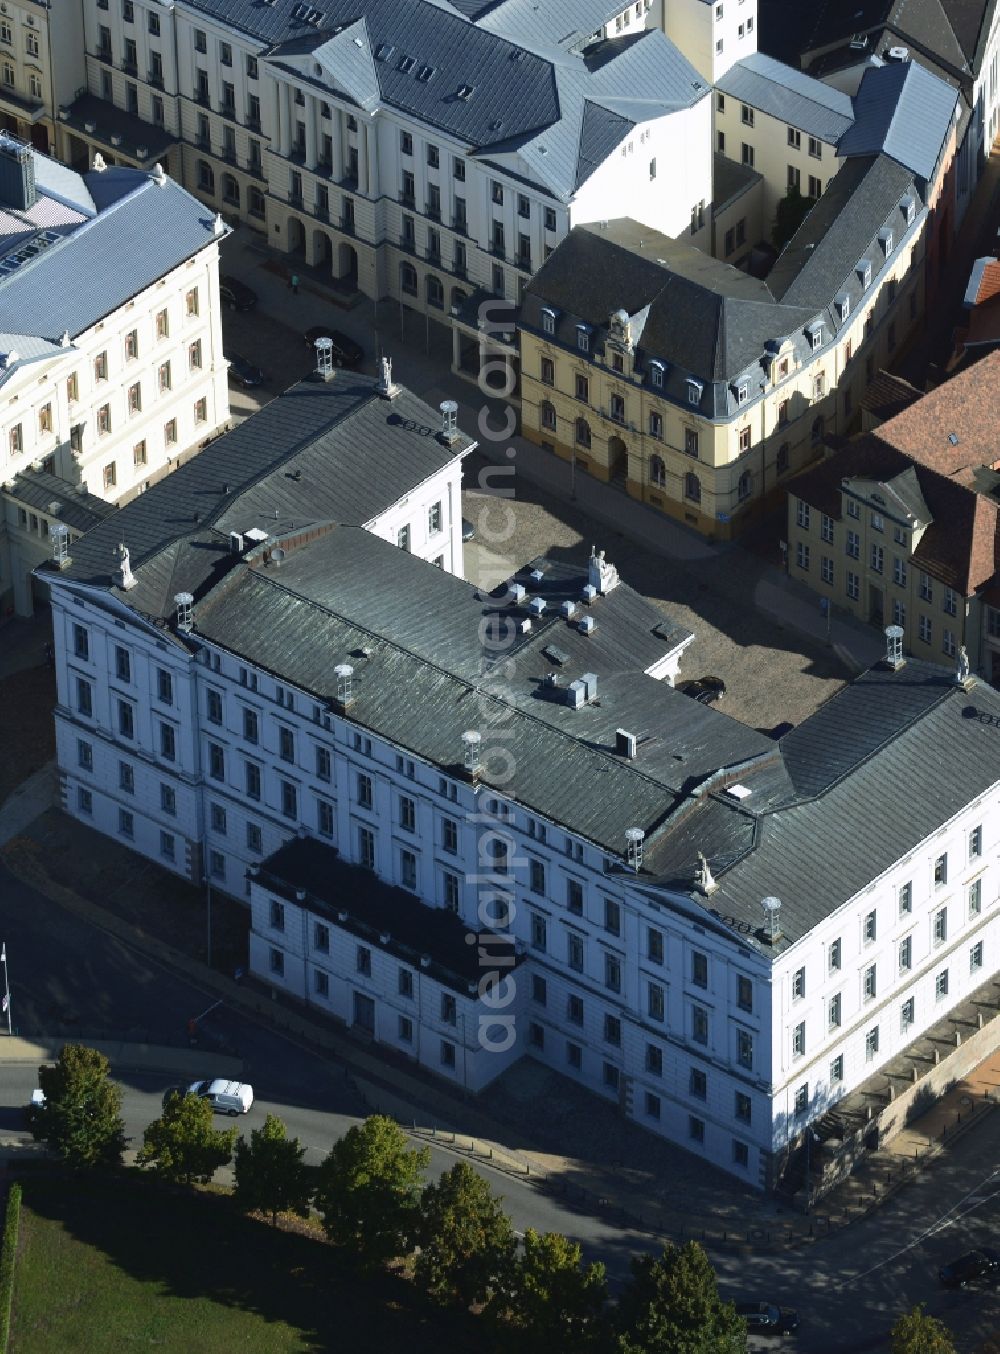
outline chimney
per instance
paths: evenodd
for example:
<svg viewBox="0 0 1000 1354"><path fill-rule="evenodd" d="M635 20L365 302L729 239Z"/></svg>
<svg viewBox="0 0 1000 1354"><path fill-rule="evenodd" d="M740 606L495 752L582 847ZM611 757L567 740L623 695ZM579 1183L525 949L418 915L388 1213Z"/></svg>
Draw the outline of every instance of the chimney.
<svg viewBox="0 0 1000 1354"><path fill-rule="evenodd" d="M457 419L458 405L454 400L448 399L441 402L439 407L442 417L441 440L450 446L454 444L460 436L457 426Z"/></svg>
<svg viewBox="0 0 1000 1354"><path fill-rule="evenodd" d="M114 572L114 582L117 587L123 590L129 590L135 586L136 582L130 567L130 553L125 543L119 543L114 552L117 566Z"/></svg>
<svg viewBox="0 0 1000 1354"><path fill-rule="evenodd" d="M635 760L637 753L637 736L620 728L616 730L615 750L618 755L630 760Z"/></svg>
<svg viewBox="0 0 1000 1354"><path fill-rule="evenodd" d="M641 869L643 857L643 848L645 833L641 828L633 827L626 830L625 834L627 845L627 863L632 870L637 872Z"/></svg>
<svg viewBox="0 0 1000 1354"><path fill-rule="evenodd" d="M546 602L544 598L538 597L533 597L530 602L528 608L532 616L536 617L540 617L546 609Z"/></svg>
<svg viewBox="0 0 1000 1354"><path fill-rule="evenodd" d="M566 600L561 603L560 610L564 618L568 620L573 616L577 608L576 602L572 600Z"/></svg>
<svg viewBox="0 0 1000 1354"><path fill-rule="evenodd" d="M519 605L523 602L526 595L526 589L521 583L511 582L508 587L508 591L510 599L515 605Z"/></svg>
<svg viewBox="0 0 1000 1354"><path fill-rule="evenodd" d="M193 628L193 605L194 599L192 594L188 592L179 592L174 598L176 609L176 628L180 633L190 634Z"/></svg>
<svg viewBox="0 0 1000 1354"><path fill-rule="evenodd" d="M333 670L337 681L337 703L342 711L353 703L353 666L349 664L337 664Z"/></svg>
<svg viewBox="0 0 1000 1354"><path fill-rule="evenodd" d="M566 704L573 708L581 708L586 702L586 690L583 681L576 679L566 689L564 699Z"/></svg>
<svg viewBox="0 0 1000 1354"><path fill-rule="evenodd" d="M464 754L463 759L466 773L474 780L478 779L481 769L481 734L477 731L472 730L462 733L462 739Z"/></svg>
<svg viewBox="0 0 1000 1354"><path fill-rule="evenodd" d="M582 674L581 679L584 685L586 698L588 702L595 700L597 695L597 683L598 679L596 674L592 672L586 672Z"/></svg>
<svg viewBox="0 0 1000 1354"><path fill-rule="evenodd" d="M333 346L331 339L325 336L318 338L315 342L316 361L315 374L322 382L331 382L334 378L332 350Z"/></svg>
<svg viewBox="0 0 1000 1354"><path fill-rule="evenodd" d="M578 623L578 628L581 634L588 636L592 634L595 628L595 621L593 616L583 616Z"/></svg>
<svg viewBox="0 0 1000 1354"><path fill-rule="evenodd" d="M891 625L884 630L887 645L885 663L896 672L903 666L904 661L902 645L904 634L903 627L896 625Z"/></svg>
<svg viewBox="0 0 1000 1354"><path fill-rule="evenodd" d="M0 202L21 211L28 210L34 206L37 198L33 150L29 145L5 133L0 133Z"/></svg>
<svg viewBox="0 0 1000 1354"><path fill-rule="evenodd" d="M775 944L782 936L780 921L780 912L781 902L777 897L769 896L763 899L761 904L765 914L764 937L769 944Z"/></svg>

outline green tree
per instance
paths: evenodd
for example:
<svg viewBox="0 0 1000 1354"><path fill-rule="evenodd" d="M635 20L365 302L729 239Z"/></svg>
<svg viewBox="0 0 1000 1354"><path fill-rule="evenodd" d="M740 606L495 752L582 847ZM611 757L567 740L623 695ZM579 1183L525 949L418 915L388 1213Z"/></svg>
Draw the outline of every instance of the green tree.
<svg viewBox="0 0 1000 1354"><path fill-rule="evenodd" d="M581 1247L558 1233L539 1234L530 1228L525 1234L522 1253L515 1263L507 1290L498 1297L496 1305L517 1333L516 1347L527 1354L584 1354L597 1348L604 1334L604 1313L608 1292L603 1263L583 1265Z"/></svg>
<svg viewBox="0 0 1000 1354"><path fill-rule="evenodd" d="M195 1179L207 1184L218 1168L230 1162L238 1129L216 1130L213 1126L213 1111L209 1102L194 1094L174 1094L167 1100L161 1117L146 1128L142 1147L137 1154L137 1165L153 1167L154 1172L165 1179L190 1185Z"/></svg>
<svg viewBox="0 0 1000 1354"><path fill-rule="evenodd" d="M393 1120L375 1114L351 1129L335 1144L318 1170L315 1201L329 1239L348 1250L362 1269L373 1270L395 1258L408 1254L412 1247L418 1215L422 1177L431 1157L428 1149L408 1149L405 1135Z"/></svg>
<svg viewBox="0 0 1000 1354"><path fill-rule="evenodd" d="M632 1260L632 1277L622 1294L618 1310L619 1354L747 1354L746 1323L736 1315L732 1303L723 1303L718 1295L716 1277L704 1249L693 1241L680 1247L667 1243L660 1258L644 1255Z"/></svg>
<svg viewBox="0 0 1000 1354"><path fill-rule="evenodd" d="M891 1332L891 1354L956 1354L955 1347L947 1330L940 1321L924 1313L923 1304L919 1304L898 1319Z"/></svg>
<svg viewBox="0 0 1000 1354"><path fill-rule="evenodd" d="M307 1215L311 1189L308 1170L303 1161L305 1151L296 1139L287 1139L285 1123L268 1113L263 1128L252 1130L249 1143L242 1138L236 1143L234 1164L235 1184L234 1196L238 1207L248 1212L257 1211L269 1213L274 1226L279 1212L293 1211L303 1216Z"/></svg>
<svg viewBox="0 0 1000 1354"><path fill-rule="evenodd" d="M772 244L780 251L790 241L814 204L814 199L803 196L798 188L789 187L784 197L778 203L775 220L772 230Z"/></svg>
<svg viewBox="0 0 1000 1354"><path fill-rule="evenodd" d="M484 1302L507 1276L516 1248L512 1225L486 1181L466 1162L459 1162L425 1190L421 1201L418 1237L420 1249L415 1264L415 1280L433 1298L441 1303L457 1302L466 1308L474 1302Z"/></svg>
<svg viewBox="0 0 1000 1354"><path fill-rule="evenodd" d="M97 1050L82 1045L66 1045L61 1049L56 1065L39 1067L39 1085L45 1096L45 1105L32 1109L29 1122L34 1139L45 1142L64 1162L74 1167L120 1165L125 1144L124 1125L121 1115L121 1089L110 1080L108 1059Z"/></svg>

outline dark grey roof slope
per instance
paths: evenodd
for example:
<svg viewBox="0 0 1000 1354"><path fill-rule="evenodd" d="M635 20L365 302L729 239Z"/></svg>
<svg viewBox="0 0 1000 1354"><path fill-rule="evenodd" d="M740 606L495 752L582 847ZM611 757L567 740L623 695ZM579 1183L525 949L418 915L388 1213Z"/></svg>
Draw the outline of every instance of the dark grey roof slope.
<svg viewBox="0 0 1000 1354"><path fill-rule="evenodd" d="M626 118L588 101L584 105L584 114L580 131L580 144L577 159L577 174L574 188L579 188L624 140L633 124Z"/></svg>
<svg viewBox="0 0 1000 1354"><path fill-rule="evenodd" d="M761 53L754 53L733 65L716 84L718 90L828 143L835 144L851 125L854 115L850 97L797 70Z"/></svg>
<svg viewBox="0 0 1000 1354"><path fill-rule="evenodd" d="M380 398L374 378L340 373L331 384L306 380L295 386L120 510L112 522L105 523L74 546L73 566L62 576L102 587L110 585L114 547L122 540L128 545L138 586L127 594L130 606L157 619L169 615L176 590L201 591L229 566L229 533L257 527L275 536L315 523L334 521L365 523L472 445L464 435L451 447L436 437L440 416L404 389L391 401Z"/></svg>
<svg viewBox="0 0 1000 1354"><path fill-rule="evenodd" d="M919 200L911 172L884 154L875 157L851 159L842 166L776 262L767 280L775 295L788 305L803 306L816 311L830 307L836 294L846 287L856 288L855 266L867 255L872 261L872 276L876 277L886 260L878 258L878 233L892 220L895 249L907 229L898 205L909 194L917 208Z"/></svg>
<svg viewBox="0 0 1000 1354"><path fill-rule="evenodd" d="M89 173L84 179L96 203L105 204L98 214L55 242L0 282L0 332L29 332L56 342L64 331L75 337L228 231L225 226L217 236L214 213L167 177L161 186L145 173L116 168L105 186L100 183L101 173Z"/></svg>
<svg viewBox="0 0 1000 1354"><path fill-rule="evenodd" d="M72 485L63 479L43 471L28 470L16 475L8 492L17 502L64 523L74 531L85 533L118 511L117 506L88 493L84 488Z"/></svg>
<svg viewBox="0 0 1000 1354"><path fill-rule="evenodd" d="M958 97L953 88L916 63L906 62L868 68L854 100L854 123L840 138L838 153L842 158L873 155L883 151L925 182L932 179L953 127Z"/></svg>

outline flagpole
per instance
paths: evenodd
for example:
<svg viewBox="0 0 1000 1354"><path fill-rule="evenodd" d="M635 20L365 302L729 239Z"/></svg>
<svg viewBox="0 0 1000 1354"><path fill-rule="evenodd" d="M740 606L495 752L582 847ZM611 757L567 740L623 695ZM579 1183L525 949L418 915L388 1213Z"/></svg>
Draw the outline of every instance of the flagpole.
<svg viewBox="0 0 1000 1354"><path fill-rule="evenodd" d="M0 963L2 963L4 972L4 988L3 1009L6 1014L8 1029L8 1035L12 1038L12 1022L7 962L5 941L0 946Z"/></svg>

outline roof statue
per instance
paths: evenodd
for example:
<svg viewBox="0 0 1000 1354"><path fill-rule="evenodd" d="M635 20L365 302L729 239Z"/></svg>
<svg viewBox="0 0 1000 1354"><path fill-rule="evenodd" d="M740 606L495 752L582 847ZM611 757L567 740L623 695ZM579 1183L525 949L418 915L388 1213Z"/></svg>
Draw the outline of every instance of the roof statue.
<svg viewBox="0 0 1000 1354"><path fill-rule="evenodd" d="M703 853L699 851L698 856L699 865L696 873L695 882L698 889L707 895L714 893L717 889L718 885L713 876L707 859Z"/></svg>

